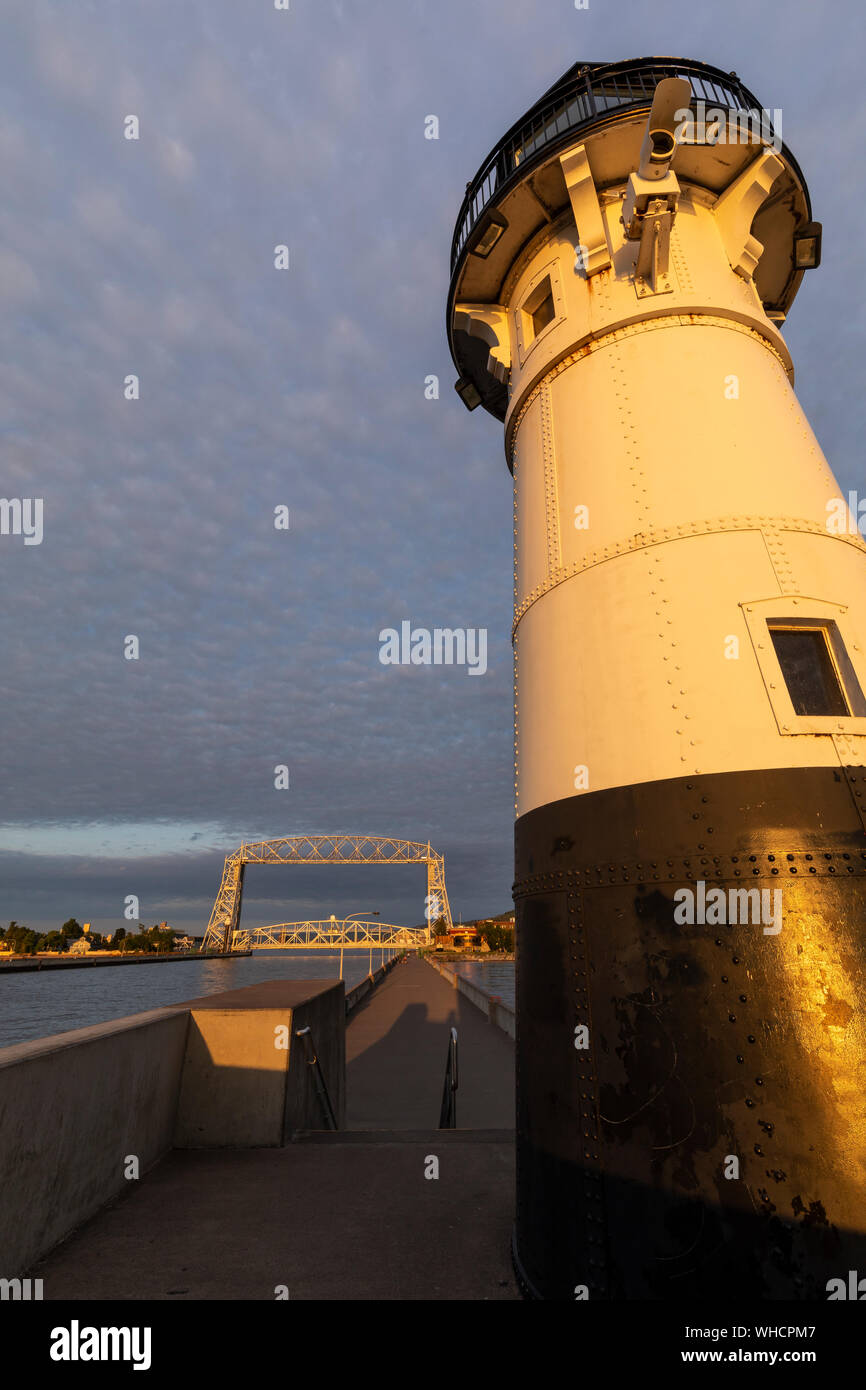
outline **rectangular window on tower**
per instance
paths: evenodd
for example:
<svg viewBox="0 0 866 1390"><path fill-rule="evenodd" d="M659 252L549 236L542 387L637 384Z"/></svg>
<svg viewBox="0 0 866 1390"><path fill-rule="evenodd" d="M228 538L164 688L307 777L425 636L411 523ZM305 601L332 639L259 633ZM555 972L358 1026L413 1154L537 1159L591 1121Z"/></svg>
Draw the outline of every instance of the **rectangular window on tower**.
<svg viewBox="0 0 866 1390"><path fill-rule="evenodd" d="M517 298L518 302L512 312L518 368L522 368L539 342L544 342L565 319L564 294L556 261L551 261L536 272Z"/></svg>
<svg viewBox="0 0 866 1390"><path fill-rule="evenodd" d="M527 348L556 317L556 311L552 284L549 276L545 276L535 287L524 302L521 309L523 320L523 340Z"/></svg>
<svg viewBox="0 0 866 1390"><path fill-rule="evenodd" d="M767 619L767 626L795 714L801 716L848 718L866 715L866 702L836 623L831 620L788 619Z"/></svg>
<svg viewBox="0 0 866 1390"><path fill-rule="evenodd" d="M555 312L552 288L548 280L546 292L532 313L532 319L533 335L537 337L555 316Z"/></svg>

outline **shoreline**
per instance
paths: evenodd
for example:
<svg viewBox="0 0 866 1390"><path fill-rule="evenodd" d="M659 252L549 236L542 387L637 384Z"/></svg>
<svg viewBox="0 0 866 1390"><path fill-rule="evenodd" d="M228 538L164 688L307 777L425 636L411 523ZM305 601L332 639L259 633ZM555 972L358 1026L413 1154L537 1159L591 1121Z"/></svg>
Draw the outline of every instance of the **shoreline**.
<svg viewBox="0 0 866 1390"><path fill-rule="evenodd" d="M7 962L0 961L0 977L5 973L13 974L39 971L66 970L139 964L176 963L182 961L199 961L211 959L230 959L251 956L252 950L224 952L195 952L152 954L134 953L104 957L78 957L71 959L29 956L13 957Z"/></svg>
<svg viewBox="0 0 866 1390"><path fill-rule="evenodd" d="M502 963L515 963L515 954L507 952L485 952L469 950L459 951L452 949L445 949L441 951L426 948L418 953L423 958L428 958L451 963L458 963L462 961Z"/></svg>

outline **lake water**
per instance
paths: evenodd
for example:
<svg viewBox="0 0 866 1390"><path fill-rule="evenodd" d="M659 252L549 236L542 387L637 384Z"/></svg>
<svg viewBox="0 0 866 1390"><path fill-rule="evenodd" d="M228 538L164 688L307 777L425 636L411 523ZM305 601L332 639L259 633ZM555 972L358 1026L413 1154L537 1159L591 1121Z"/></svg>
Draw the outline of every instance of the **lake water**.
<svg viewBox="0 0 866 1390"><path fill-rule="evenodd" d="M474 960L454 963L453 968L460 974L464 976L473 984L492 995L498 995L504 1003L513 1009L515 1005L515 961L492 961Z"/></svg>
<svg viewBox="0 0 866 1390"><path fill-rule="evenodd" d="M232 959L83 968L4 975L0 972L0 1047L88 1026L167 1005L273 979L336 979L340 972L339 952L273 952ZM344 951L344 978L349 989L369 974L369 950ZM374 969L380 965L381 951L374 949L372 959Z"/></svg>

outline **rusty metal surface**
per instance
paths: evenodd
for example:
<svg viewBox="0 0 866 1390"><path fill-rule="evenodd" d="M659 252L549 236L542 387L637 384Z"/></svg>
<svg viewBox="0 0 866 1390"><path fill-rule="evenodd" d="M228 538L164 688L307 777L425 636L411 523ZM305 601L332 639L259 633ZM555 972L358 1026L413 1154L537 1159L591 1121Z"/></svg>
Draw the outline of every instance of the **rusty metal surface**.
<svg viewBox="0 0 866 1390"><path fill-rule="evenodd" d="M829 768L695 777L572 798L531 812L516 825L518 1154L517 1263L529 1293L572 1300L581 1284L592 1298L827 1299L826 1281L866 1267L866 843L848 785L840 771ZM678 925L673 894L703 878L708 888L781 890L781 931L766 934L760 922ZM575 1048L575 1028L589 1029L589 1048ZM740 1175L726 1178L734 1157Z"/></svg>

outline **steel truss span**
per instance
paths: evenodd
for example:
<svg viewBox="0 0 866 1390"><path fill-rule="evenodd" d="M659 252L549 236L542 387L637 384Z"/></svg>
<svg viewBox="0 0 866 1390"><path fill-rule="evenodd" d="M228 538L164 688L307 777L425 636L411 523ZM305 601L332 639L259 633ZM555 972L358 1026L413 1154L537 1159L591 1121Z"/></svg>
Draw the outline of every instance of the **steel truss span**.
<svg viewBox="0 0 866 1390"><path fill-rule="evenodd" d="M452 917L445 883L443 855L432 849L430 844L379 836L340 834L328 835L294 836L265 841L244 843L235 851L226 856L221 884L204 938L202 949L228 950L238 930L241 910L244 872L247 864L424 864L427 871L426 917L429 924L441 917L448 932L452 927ZM422 933L415 931L411 943L416 945ZM429 927L423 935L429 940Z"/></svg>
<svg viewBox="0 0 866 1390"><path fill-rule="evenodd" d="M288 923L246 930L242 928L233 934L232 950L273 949L333 950L337 947L343 949L415 948L429 943L431 936L429 928L415 928L351 918L345 921L328 919Z"/></svg>

